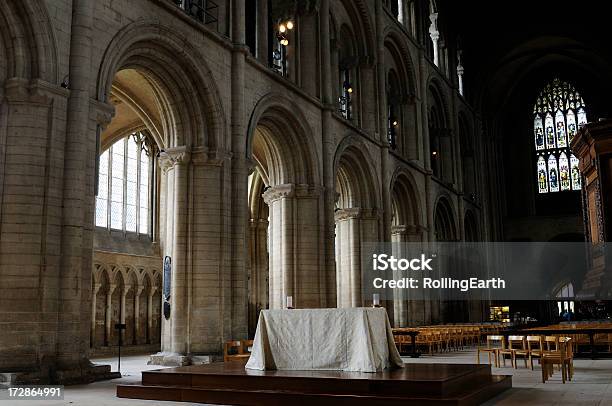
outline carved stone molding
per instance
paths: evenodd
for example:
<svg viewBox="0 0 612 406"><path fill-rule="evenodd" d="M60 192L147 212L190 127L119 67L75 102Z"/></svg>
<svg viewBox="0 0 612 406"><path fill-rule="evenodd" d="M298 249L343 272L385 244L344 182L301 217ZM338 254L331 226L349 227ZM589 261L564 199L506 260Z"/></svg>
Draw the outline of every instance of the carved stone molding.
<svg viewBox="0 0 612 406"><path fill-rule="evenodd" d="M50 105L53 98L59 96L66 98L69 96L70 92L67 90L40 80L30 80L22 78L10 78L5 83L5 91L4 95L9 103L23 103L45 105Z"/></svg>
<svg viewBox="0 0 612 406"><path fill-rule="evenodd" d="M171 168L178 164L186 164L190 162L191 156L190 149L186 146L179 147L167 148L161 151L160 151L158 160L162 171L167 172Z"/></svg>

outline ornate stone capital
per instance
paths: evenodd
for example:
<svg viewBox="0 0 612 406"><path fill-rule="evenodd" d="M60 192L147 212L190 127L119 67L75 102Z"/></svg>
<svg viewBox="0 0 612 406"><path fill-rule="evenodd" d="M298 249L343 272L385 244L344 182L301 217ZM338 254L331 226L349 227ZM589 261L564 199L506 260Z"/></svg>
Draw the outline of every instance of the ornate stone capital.
<svg viewBox="0 0 612 406"><path fill-rule="evenodd" d="M391 227L391 231L392 235L420 235L428 229L420 225L396 225Z"/></svg>
<svg viewBox="0 0 612 406"><path fill-rule="evenodd" d="M103 129L109 124L115 115L115 108L112 104L103 102L96 100L91 100L91 110L97 124Z"/></svg>
<svg viewBox="0 0 612 406"><path fill-rule="evenodd" d="M358 219L360 218L362 213L362 209L360 208L343 208L345 209L340 209L335 211L334 215L335 221L342 221L352 219Z"/></svg>
<svg viewBox="0 0 612 406"><path fill-rule="evenodd" d="M158 160L161 168L164 172L178 164L186 164L190 162L191 156L189 148L186 146L177 147L167 148L160 151Z"/></svg>
<svg viewBox="0 0 612 406"><path fill-rule="evenodd" d="M272 203L277 200L284 198L295 197L295 184L283 184L268 188L262 195L263 198L266 204L270 205Z"/></svg>

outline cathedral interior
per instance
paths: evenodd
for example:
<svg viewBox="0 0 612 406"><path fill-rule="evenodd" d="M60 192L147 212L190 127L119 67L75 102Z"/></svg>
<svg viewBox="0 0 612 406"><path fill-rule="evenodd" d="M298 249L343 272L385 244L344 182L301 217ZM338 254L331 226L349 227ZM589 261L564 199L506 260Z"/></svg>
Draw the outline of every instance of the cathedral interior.
<svg viewBox="0 0 612 406"><path fill-rule="evenodd" d="M611 127L612 51L607 16L598 2L519 1L507 2L428 0L2 0L0 8L0 382L81 383L112 377L91 360L116 356L119 340L124 354L145 354L152 365L177 366L222 360L227 341L254 339L262 310L371 307L361 280L367 265L360 259L372 241L426 245L436 243L598 244L603 248L611 235L612 137ZM399 296L382 300L393 329L489 322L552 324L562 320L611 320L612 275L605 270L611 256L605 253L585 270L542 264L542 296L536 300L488 299L476 296L457 303L434 297L415 302Z"/></svg>

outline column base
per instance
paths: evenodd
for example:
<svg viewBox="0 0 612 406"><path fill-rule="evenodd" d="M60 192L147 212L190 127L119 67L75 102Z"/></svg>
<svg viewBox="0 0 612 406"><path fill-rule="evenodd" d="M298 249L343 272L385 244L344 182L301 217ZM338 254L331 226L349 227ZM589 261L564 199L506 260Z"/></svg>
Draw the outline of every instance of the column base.
<svg viewBox="0 0 612 406"><path fill-rule="evenodd" d="M161 352L149 356L151 357L147 363L149 365L172 366L182 366L204 364L208 364L215 362L222 361L222 357L217 355L203 355L191 354L187 355L175 353Z"/></svg>

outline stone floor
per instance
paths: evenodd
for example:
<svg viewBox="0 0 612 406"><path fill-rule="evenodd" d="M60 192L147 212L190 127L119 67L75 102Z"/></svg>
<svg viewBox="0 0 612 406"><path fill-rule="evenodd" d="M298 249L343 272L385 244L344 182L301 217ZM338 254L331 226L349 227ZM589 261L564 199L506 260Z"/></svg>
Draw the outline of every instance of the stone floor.
<svg viewBox="0 0 612 406"><path fill-rule="evenodd" d="M509 367L504 368L494 368L494 373L513 374L513 388L485 404L488 405L526 405L549 406L555 405L612 406L612 360L576 360L574 381L562 385L558 371L546 384L541 384L541 373L537 366L535 371L525 369L520 362L517 371ZM146 405L175 406L185 406L194 404L178 402L160 402L120 399L115 396L115 385L119 383L139 382L141 370L160 368L146 365L147 356L130 356L122 359L123 378L86 385L66 387L64 401L22 401L16 402L0 401L0 406L16 404L18 406L57 406L61 405L90 406L123 405L128 406ZM424 357L417 359L406 358L405 362L436 363L476 363L475 351L471 350ZM113 370L117 369L116 359L96 359L95 362L112 365Z"/></svg>

